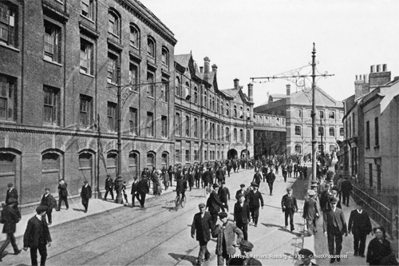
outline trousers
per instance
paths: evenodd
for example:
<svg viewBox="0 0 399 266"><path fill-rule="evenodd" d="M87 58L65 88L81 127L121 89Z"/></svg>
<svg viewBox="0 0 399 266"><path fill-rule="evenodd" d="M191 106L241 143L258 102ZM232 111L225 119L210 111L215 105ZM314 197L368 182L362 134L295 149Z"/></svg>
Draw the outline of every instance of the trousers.
<svg viewBox="0 0 399 266"><path fill-rule="evenodd" d="M37 252L38 250L41 257L41 261L39 265L44 266L47 258L47 251L46 244L44 243L40 243L40 241L38 247L30 247L30 251L31 259L32 266L37 266Z"/></svg>

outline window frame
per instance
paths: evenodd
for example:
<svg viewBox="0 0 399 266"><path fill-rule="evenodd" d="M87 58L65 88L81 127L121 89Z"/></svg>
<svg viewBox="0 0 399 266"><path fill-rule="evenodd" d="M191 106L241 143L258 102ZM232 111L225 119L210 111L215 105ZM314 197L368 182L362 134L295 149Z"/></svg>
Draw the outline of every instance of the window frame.
<svg viewBox="0 0 399 266"><path fill-rule="evenodd" d="M120 16L115 10L111 9L108 12L108 33L115 37L119 39L121 38L121 18ZM115 21L111 22L111 18L115 19L113 20ZM111 28L111 24L112 22L112 26Z"/></svg>
<svg viewBox="0 0 399 266"><path fill-rule="evenodd" d="M109 132L117 132L117 127L118 127L116 119L117 119L117 103L112 102L108 101L107 104L107 128ZM111 124L112 121L112 126Z"/></svg>
<svg viewBox="0 0 399 266"><path fill-rule="evenodd" d="M45 19L44 22L43 47L43 56L45 60L52 62L61 63L62 53L62 28L57 25Z"/></svg>
<svg viewBox="0 0 399 266"><path fill-rule="evenodd" d="M2 100L4 104L4 117L0 117L0 121L11 121L15 122L17 119L17 105L18 101L17 92L17 78L12 77L7 75L0 74L0 104ZM11 113L10 115L10 111L11 109Z"/></svg>
<svg viewBox="0 0 399 266"><path fill-rule="evenodd" d="M146 123L147 121L146 130L146 136L149 137L154 137L155 133L154 128L154 113L152 112L147 112L147 118Z"/></svg>
<svg viewBox="0 0 399 266"><path fill-rule="evenodd" d="M59 126L60 125L61 115L61 90L57 88L44 85L43 88L43 124L46 125L55 125ZM46 107L52 109L51 114L51 121L46 120ZM47 104L46 101L46 93L47 95L47 100ZM51 102L48 101L51 98Z"/></svg>
<svg viewBox="0 0 399 266"><path fill-rule="evenodd" d="M301 132L301 126L297 126L299 125L295 126L295 133L294 131L295 136L301 136L302 135Z"/></svg>
<svg viewBox="0 0 399 266"><path fill-rule="evenodd" d="M167 116L162 115L161 118L161 137L166 138L168 137L168 120Z"/></svg>
<svg viewBox="0 0 399 266"><path fill-rule="evenodd" d="M81 15L90 20L93 21L95 20L95 1L93 0L81 0ZM86 15L84 12L84 7L87 6L88 11ZM85 1L88 4L86 5L85 5Z"/></svg>
<svg viewBox="0 0 399 266"><path fill-rule="evenodd" d="M133 107L130 107L129 110L129 133L133 135L133 136L137 136L139 135L138 128L139 130L138 123L138 109Z"/></svg>
<svg viewBox="0 0 399 266"><path fill-rule="evenodd" d="M156 43L154 39L152 37L148 36L147 39L147 56L155 60L156 58Z"/></svg>
<svg viewBox="0 0 399 266"><path fill-rule="evenodd" d="M18 15L19 11L18 7L6 2L2 3L0 1L0 8L3 7L5 9L6 17L2 19L1 14L1 8L0 11L0 43L3 43L9 46L11 46L17 48L18 46ZM3 31L6 32L7 37L2 37L3 33ZM13 16L9 15L12 14Z"/></svg>
<svg viewBox="0 0 399 266"><path fill-rule="evenodd" d="M130 24L129 41L130 46L135 48L139 50L140 50L140 44L141 40L140 35L140 31L138 27L135 24L131 23ZM136 38L132 38L132 36L134 37Z"/></svg>
<svg viewBox="0 0 399 266"><path fill-rule="evenodd" d="M94 62L93 57L94 53L93 49L94 47L93 43L90 42L85 39L81 38L80 39L80 72L83 72L84 74L93 75L94 71L93 70ZM88 66L82 66L82 60L85 61ZM84 47L84 51L82 51L82 46ZM83 55L87 58L82 58L82 56Z"/></svg>
<svg viewBox="0 0 399 266"><path fill-rule="evenodd" d="M81 126L83 128L90 128L93 122L93 99L91 96L80 94L79 114L79 126ZM84 123L82 123L82 117L83 113L86 117L86 122ZM83 108L87 110L82 110L82 106L84 106L87 108Z"/></svg>
<svg viewBox="0 0 399 266"><path fill-rule="evenodd" d="M155 73L150 71L147 71L147 75L146 80L148 84L147 85L147 95L148 97L155 98Z"/></svg>

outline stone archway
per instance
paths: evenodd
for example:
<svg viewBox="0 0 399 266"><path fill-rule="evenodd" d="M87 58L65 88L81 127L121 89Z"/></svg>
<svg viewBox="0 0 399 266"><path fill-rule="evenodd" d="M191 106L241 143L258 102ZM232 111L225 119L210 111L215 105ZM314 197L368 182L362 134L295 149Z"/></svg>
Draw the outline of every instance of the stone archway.
<svg viewBox="0 0 399 266"><path fill-rule="evenodd" d="M230 149L227 154L227 159L233 159L237 158L238 154L238 152L234 149Z"/></svg>

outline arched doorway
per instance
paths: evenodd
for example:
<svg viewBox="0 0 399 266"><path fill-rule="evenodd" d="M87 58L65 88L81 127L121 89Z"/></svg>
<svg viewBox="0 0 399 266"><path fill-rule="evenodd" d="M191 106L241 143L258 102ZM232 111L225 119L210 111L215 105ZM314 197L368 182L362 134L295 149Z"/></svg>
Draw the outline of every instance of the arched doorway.
<svg viewBox="0 0 399 266"><path fill-rule="evenodd" d="M227 154L227 158L230 159L232 159L237 158L238 154L238 152L234 149L230 149Z"/></svg>

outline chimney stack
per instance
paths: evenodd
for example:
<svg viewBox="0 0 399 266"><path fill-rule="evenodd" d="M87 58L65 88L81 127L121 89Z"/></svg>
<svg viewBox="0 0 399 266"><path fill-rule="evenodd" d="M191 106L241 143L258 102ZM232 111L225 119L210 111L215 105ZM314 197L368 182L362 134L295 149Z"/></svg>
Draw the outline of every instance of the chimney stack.
<svg viewBox="0 0 399 266"><path fill-rule="evenodd" d="M200 66L199 69L200 69L200 73L204 73L203 72L204 67L202 66Z"/></svg>
<svg viewBox="0 0 399 266"><path fill-rule="evenodd" d="M210 72L210 59L207 57L205 57L204 60L204 73L207 74Z"/></svg>
<svg viewBox="0 0 399 266"><path fill-rule="evenodd" d="M212 67L212 72L217 72L217 68L218 68L216 64L213 64Z"/></svg>
<svg viewBox="0 0 399 266"><path fill-rule="evenodd" d="M234 81L234 87L235 89L239 89L239 79L235 78L237 79L232 80Z"/></svg>
<svg viewBox="0 0 399 266"><path fill-rule="evenodd" d="M369 93L370 89L369 91L368 76L366 75L356 75L356 78L354 83L355 87L355 100L356 100L366 94Z"/></svg>
<svg viewBox="0 0 399 266"><path fill-rule="evenodd" d="M249 101L253 102L253 85L254 84L250 83L248 85L248 95Z"/></svg>
<svg viewBox="0 0 399 266"><path fill-rule="evenodd" d="M287 84L286 87L286 95L289 96L290 94L290 84Z"/></svg>
<svg viewBox="0 0 399 266"><path fill-rule="evenodd" d="M387 65L385 64L381 64L379 65L375 65L371 66L371 72L369 76L369 83L370 89L373 89L391 81L391 72L387 70Z"/></svg>

